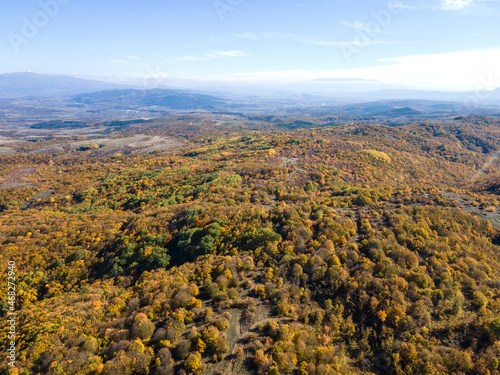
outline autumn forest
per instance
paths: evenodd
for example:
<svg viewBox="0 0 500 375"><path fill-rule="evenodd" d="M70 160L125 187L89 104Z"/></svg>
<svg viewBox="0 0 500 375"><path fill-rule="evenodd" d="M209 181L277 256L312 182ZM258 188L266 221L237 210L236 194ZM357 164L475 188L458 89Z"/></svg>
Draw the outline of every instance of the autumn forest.
<svg viewBox="0 0 500 375"><path fill-rule="evenodd" d="M105 124L105 137L91 133L33 138L16 146L16 153L0 156L0 268L6 276L9 260L16 263L16 292L18 369L10 369L4 354L0 363L1 373L67 375L276 374L317 375L350 374L464 374L499 375L500 371L500 179L497 151L500 147L500 120L485 116L465 116L405 124L345 123L330 115L305 116L251 115L220 113L190 113L148 121L130 121ZM7 350L8 314L7 278L0 278L0 343L2 354ZM135 147L132 142L118 149L116 140L132 138L145 143Z"/></svg>

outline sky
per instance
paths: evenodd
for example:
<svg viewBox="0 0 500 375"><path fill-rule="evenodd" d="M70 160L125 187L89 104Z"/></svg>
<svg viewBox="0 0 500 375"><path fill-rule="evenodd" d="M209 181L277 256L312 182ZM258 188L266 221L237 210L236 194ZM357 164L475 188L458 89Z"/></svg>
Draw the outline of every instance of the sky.
<svg viewBox="0 0 500 375"><path fill-rule="evenodd" d="M0 3L0 73L24 72L29 71L46 74L69 75L119 82L140 82L148 86L172 83L215 82L248 86L279 85L335 88L349 86L360 90L371 88L409 88L450 91L471 90L490 90L500 86L500 0L401 0L397 1L361 0L59 0L5 0Z"/></svg>

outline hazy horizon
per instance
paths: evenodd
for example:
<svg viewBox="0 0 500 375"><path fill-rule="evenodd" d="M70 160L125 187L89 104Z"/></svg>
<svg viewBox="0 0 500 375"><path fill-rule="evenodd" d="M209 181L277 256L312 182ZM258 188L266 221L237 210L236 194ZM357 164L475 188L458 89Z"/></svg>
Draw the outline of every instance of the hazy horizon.
<svg viewBox="0 0 500 375"><path fill-rule="evenodd" d="M452 91L491 90L500 86L500 76L497 67L500 62L500 46L495 38L500 28L495 21L500 12L500 7L497 0L414 0L361 2L305 0L289 2L277 1L212 0L204 2L189 1L180 3L151 0L147 4L130 1L100 3L94 0L79 2L68 0L41 0L24 3L5 3L1 17L0 29L4 37L0 43L4 56L0 63L0 73L28 71L44 74L67 75L113 82L147 86L161 85L196 86L215 83L223 86L288 87L309 91L366 91L388 88Z"/></svg>

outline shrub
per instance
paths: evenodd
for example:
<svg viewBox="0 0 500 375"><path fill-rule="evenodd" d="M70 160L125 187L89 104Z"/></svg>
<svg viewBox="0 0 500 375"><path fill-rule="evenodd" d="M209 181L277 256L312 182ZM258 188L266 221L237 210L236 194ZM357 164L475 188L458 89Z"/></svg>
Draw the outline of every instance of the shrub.
<svg viewBox="0 0 500 375"><path fill-rule="evenodd" d="M132 338L139 338L143 340L146 340L151 338L155 330L155 325L147 318L145 314L139 312L134 319L134 322L132 326L131 332Z"/></svg>
<svg viewBox="0 0 500 375"><path fill-rule="evenodd" d="M220 331L226 330L229 326L230 325L229 321L225 318L218 318L214 323L215 327Z"/></svg>
<svg viewBox="0 0 500 375"><path fill-rule="evenodd" d="M201 356L200 354L196 352L189 355L184 364L184 368L188 371L190 372L194 372L198 370L201 366Z"/></svg>
<svg viewBox="0 0 500 375"><path fill-rule="evenodd" d="M190 345L189 341L185 340L180 340L175 349L175 354L178 359L185 359L189 356L190 350Z"/></svg>

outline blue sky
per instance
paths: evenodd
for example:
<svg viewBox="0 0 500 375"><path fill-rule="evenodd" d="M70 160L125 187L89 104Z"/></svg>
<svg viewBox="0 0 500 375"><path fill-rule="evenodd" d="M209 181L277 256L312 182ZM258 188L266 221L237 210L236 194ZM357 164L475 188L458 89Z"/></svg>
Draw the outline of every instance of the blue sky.
<svg viewBox="0 0 500 375"><path fill-rule="evenodd" d="M402 0L398 1L326 0L119 0L26 0L20 1L6 0L0 4L0 73L24 71L53 74L67 74L125 82L140 81L154 83L211 81L241 83L248 85L281 84L299 84L329 85L342 82L360 87L399 87L450 90L491 89L500 86L500 4L498 0Z"/></svg>

